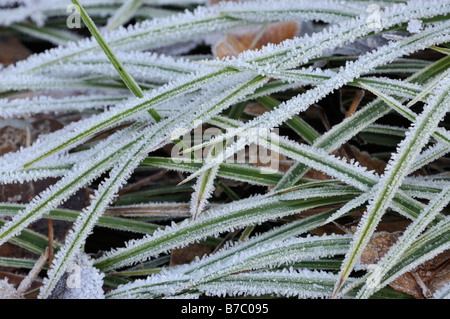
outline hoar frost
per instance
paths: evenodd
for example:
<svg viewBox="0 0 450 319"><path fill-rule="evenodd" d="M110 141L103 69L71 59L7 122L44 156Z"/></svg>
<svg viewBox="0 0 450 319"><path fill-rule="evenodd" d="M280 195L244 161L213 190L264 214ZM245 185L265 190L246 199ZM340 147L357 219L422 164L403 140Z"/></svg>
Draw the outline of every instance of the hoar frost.
<svg viewBox="0 0 450 319"><path fill-rule="evenodd" d="M408 32L413 33L418 33L421 31L422 27L422 21L417 19L411 19L408 24L407 29Z"/></svg>
<svg viewBox="0 0 450 319"><path fill-rule="evenodd" d="M59 281L56 286L49 299L104 299L104 295L103 288L102 290L104 274L99 272L99 270L94 267L92 262L86 254L82 253L78 253L75 257L73 263L69 265L68 270Z"/></svg>
<svg viewBox="0 0 450 319"><path fill-rule="evenodd" d="M0 280L0 299L22 299L23 297L22 295L17 292L16 288L11 284L9 283L7 278Z"/></svg>

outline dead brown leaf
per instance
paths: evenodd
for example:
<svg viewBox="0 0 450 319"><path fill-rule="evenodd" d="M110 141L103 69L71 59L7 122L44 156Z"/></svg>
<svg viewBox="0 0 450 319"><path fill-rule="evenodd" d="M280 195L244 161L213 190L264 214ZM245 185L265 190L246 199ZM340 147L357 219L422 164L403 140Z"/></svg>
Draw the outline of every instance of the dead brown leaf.
<svg viewBox="0 0 450 319"><path fill-rule="evenodd" d="M207 245L198 243L195 243L183 248L173 250L171 255L170 266L177 265L187 264L193 261L198 257L200 258L206 255L211 253L212 251L211 247Z"/></svg>
<svg viewBox="0 0 450 319"><path fill-rule="evenodd" d="M20 184L0 184L0 202L19 203L26 203L30 201L34 197L35 193L34 184L30 182Z"/></svg>
<svg viewBox="0 0 450 319"><path fill-rule="evenodd" d="M27 146L30 142L30 135L29 130L25 127L3 126L5 127L0 128L0 156L7 153L16 151L23 147ZM27 203L34 195L34 190L33 183L27 183L19 184L4 184L0 185L0 202L4 202Z"/></svg>
<svg viewBox="0 0 450 319"><path fill-rule="evenodd" d="M264 113L269 111L267 108L262 105L258 103L250 103L246 105L245 109L245 113L246 113L253 116L259 116L263 114Z"/></svg>
<svg viewBox="0 0 450 319"><path fill-rule="evenodd" d="M328 180L333 179L333 178L322 172L314 169L310 169L308 172L307 171L303 177L307 179L320 180Z"/></svg>
<svg viewBox="0 0 450 319"><path fill-rule="evenodd" d="M0 129L0 156L5 154L11 152L17 151L21 146L26 147L30 140L30 134L28 129L24 127L24 128L15 127L11 126L5 126Z"/></svg>
<svg viewBox="0 0 450 319"><path fill-rule="evenodd" d="M386 163L374 157L371 157L370 154L364 151L361 151L357 148L353 146L350 146L351 150L354 155L356 160L360 163L360 165L365 167L369 170L371 170L375 171L379 174L384 174L385 166L386 168Z"/></svg>
<svg viewBox="0 0 450 319"><path fill-rule="evenodd" d="M0 63L7 66L16 62L27 58L32 53L24 46L15 38L11 36L0 36Z"/></svg>
<svg viewBox="0 0 450 319"><path fill-rule="evenodd" d="M342 227L338 227L337 224L329 223L329 224L319 227L316 228L310 231L310 233L311 233L318 236L329 235L336 234L345 235L346 233ZM329 210L329 207L328 209L324 209L324 211Z"/></svg>
<svg viewBox="0 0 450 319"><path fill-rule="evenodd" d="M236 2L240 0L208 0L208 5L213 5L217 4L221 2Z"/></svg>
<svg viewBox="0 0 450 319"><path fill-rule="evenodd" d="M303 177L307 179L318 180L326 180L333 179L333 178L322 172L311 168L305 173ZM280 160L278 169L279 171L284 173L288 171L292 166L295 162L291 161L284 160L284 157L280 157Z"/></svg>
<svg viewBox="0 0 450 319"><path fill-rule="evenodd" d="M418 299L431 298L434 293L450 282L450 250L444 252L401 276L389 284L394 289L411 295ZM373 236L366 248L361 255L361 263L364 265L372 265L377 263L389 250L395 243L401 234L401 232L387 233L389 232L376 232Z"/></svg>
<svg viewBox="0 0 450 319"><path fill-rule="evenodd" d="M244 51L251 49L260 49L269 43L278 44L285 40L294 38L298 31L299 26L297 22L282 22L280 23L272 24L268 26L260 37L252 47L252 44L259 31L258 30L241 33L237 33L227 34L225 38L214 46L213 51L215 56L221 58L228 56L235 56Z"/></svg>
<svg viewBox="0 0 450 319"><path fill-rule="evenodd" d="M365 265L376 264L389 250L392 245L396 242L398 238L401 234L400 232L391 233L385 232L379 232L374 234L361 256L361 263Z"/></svg>
<svg viewBox="0 0 450 319"><path fill-rule="evenodd" d="M379 174L383 174L386 166L385 162L375 157L372 157L369 153L360 150L356 147L349 144L346 144L332 153L336 156L347 159L348 162L352 159L356 160L361 166L365 167L369 170L373 170Z"/></svg>

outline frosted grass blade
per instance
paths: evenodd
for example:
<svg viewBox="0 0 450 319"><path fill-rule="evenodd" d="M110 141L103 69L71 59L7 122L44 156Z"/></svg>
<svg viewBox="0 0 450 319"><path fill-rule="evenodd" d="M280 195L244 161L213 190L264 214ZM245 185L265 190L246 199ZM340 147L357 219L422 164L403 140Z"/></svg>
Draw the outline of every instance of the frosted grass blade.
<svg viewBox="0 0 450 319"><path fill-rule="evenodd" d="M415 240L424 230L427 226L442 209L447 205L450 200L450 187L446 187L441 193L436 196L413 223L407 228L403 234L397 241L397 242L381 260L377 263L377 267L368 277L365 285L358 294L358 298L367 298L377 290L383 287L379 284L382 278L389 270L401 257L406 250L413 244Z"/></svg>
<svg viewBox="0 0 450 319"><path fill-rule="evenodd" d="M360 223L351 249L347 254L340 275L340 280L336 286L334 294L338 292L340 286L346 279L356 263L358 258L372 235L378 223L396 192L414 159L418 154L440 121L447 111L449 106L448 91L450 88L449 76L433 91L434 95L428 101L428 103L424 110L414 123L407 135L400 145L396 154L394 154L389 163L384 176L377 185L375 194L369 206Z"/></svg>

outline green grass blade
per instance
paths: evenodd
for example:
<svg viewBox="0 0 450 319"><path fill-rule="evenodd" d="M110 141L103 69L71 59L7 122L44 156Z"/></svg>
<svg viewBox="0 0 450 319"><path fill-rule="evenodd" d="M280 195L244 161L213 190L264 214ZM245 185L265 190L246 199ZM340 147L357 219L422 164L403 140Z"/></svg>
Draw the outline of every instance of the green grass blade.
<svg viewBox="0 0 450 319"><path fill-rule="evenodd" d="M18 24L13 24L11 27L12 29L42 40L48 41L54 44L59 45L64 45L71 41L78 41L82 38L74 33L48 27L37 27L32 25Z"/></svg>
<svg viewBox="0 0 450 319"><path fill-rule="evenodd" d="M107 44L94 23L88 14L78 1L79 0L71 0L75 5L79 7L80 13L83 20L91 33L97 41L100 46L107 56L111 63L117 71L126 85L135 96L139 98L143 98L144 94L139 86L126 70L120 61L116 57L110 48ZM162 118L156 113L154 118L157 122ZM149 114L154 114L154 110Z"/></svg>
<svg viewBox="0 0 450 319"><path fill-rule="evenodd" d="M97 220L96 226L106 227L113 229L146 234L151 234L160 227L159 225L122 218L109 216L102 216ZM76 211L61 209L55 209L42 216L44 218L49 218L53 220L61 220L73 222L76 221L80 214L80 212ZM13 216L25 208L25 205L11 204L0 204L0 215Z"/></svg>
<svg viewBox="0 0 450 319"><path fill-rule="evenodd" d="M106 30L111 30L116 28L120 26L129 21L142 4L144 0L128 0L123 3L123 4L116 12L112 17L110 17L106 26Z"/></svg>
<svg viewBox="0 0 450 319"><path fill-rule="evenodd" d="M42 235L28 229L24 229L20 234L15 237L10 239L9 241L14 244L18 246L40 255L44 253L46 248L49 246L49 242L48 238ZM4 226L5 222L6 221L0 220L0 226ZM54 245L57 247L61 246L60 244L54 241Z"/></svg>

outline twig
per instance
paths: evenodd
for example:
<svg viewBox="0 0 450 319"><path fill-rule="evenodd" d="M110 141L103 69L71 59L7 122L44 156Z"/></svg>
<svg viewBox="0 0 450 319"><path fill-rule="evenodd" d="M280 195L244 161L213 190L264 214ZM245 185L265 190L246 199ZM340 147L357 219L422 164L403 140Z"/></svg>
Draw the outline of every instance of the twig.
<svg viewBox="0 0 450 319"><path fill-rule="evenodd" d="M17 287L17 291L20 295L24 294L26 290L30 288L32 283L42 269L49 256L49 248L47 247L45 251L38 260L35 264L31 271L29 273L21 282L18 288Z"/></svg>
<svg viewBox="0 0 450 319"><path fill-rule="evenodd" d="M364 96L364 92L363 90L360 90L356 91L356 94L350 107L345 117L347 118L349 117L355 112L361 101Z"/></svg>
<svg viewBox="0 0 450 319"><path fill-rule="evenodd" d="M48 219L48 236L49 240L48 259L48 268L50 269L52 264L53 254L53 234L52 219Z"/></svg>
<svg viewBox="0 0 450 319"><path fill-rule="evenodd" d="M118 192L118 195L122 195L131 191L139 188L148 183L157 179L167 173L167 170L164 170L159 172L141 180L135 183L124 188Z"/></svg>

